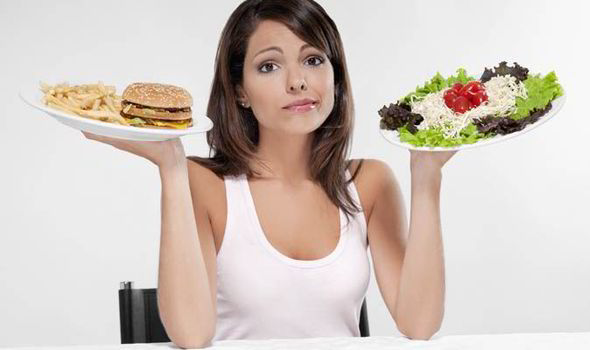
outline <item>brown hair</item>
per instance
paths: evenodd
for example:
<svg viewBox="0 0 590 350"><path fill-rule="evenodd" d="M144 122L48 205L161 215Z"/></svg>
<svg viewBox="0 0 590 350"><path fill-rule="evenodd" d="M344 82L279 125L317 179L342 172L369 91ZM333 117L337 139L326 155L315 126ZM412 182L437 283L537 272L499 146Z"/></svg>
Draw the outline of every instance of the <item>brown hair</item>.
<svg viewBox="0 0 590 350"><path fill-rule="evenodd" d="M239 108L236 86L242 84L244 62L248 40L260 22L264 20L273 20L283 24L304 41L325 52L333 67L334 73L334 107L327 119L313 134L309 163L312 179L320 184L332 202L344 210L347 216L362 209L356 206L347 189L348 183L354 180L360 168L360 164L349 182L345 181L345 169L351 165L345 159L350 150L353 127L354 109L348 73L341 39L335 24L322 7L313 0L247 0L240 4L231 15L222 32L216 56L214 76L206 115L213 121L214 126L207 134L207 141L210 147L210 159L193 156L188 158L210 169L218 176L247 174L248 176L259 175L249 167L249 160L259 160L255 154L259 138L258 122L250 109ZM211 158L211 151L215 152Z"/></svg>

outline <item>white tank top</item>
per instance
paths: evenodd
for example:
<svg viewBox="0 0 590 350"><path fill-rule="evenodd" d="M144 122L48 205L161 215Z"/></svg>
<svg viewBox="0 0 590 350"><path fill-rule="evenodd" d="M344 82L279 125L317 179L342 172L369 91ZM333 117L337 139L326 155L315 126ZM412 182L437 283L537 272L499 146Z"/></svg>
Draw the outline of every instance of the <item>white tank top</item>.
<svg viewBox="0 0 590 350"><path fill-rule="evenodd" d="M227 200L227 220L223 242L217 257L217 318L216 331L213 341L232 339L257 339L344 336L360 336L359 325L360 310L369 284L370 268L367 252L367 233L364 212L354 214L348 226L344 212L340 208L340 236L337 246L329 255L317 260L297 260L284 255L272 246L265 236L257 216L246 175L224 177ZM359 208L360 202L354 183L350 181L349 190ZM347 170L346 175L349 180L350 174Z"/></svg>

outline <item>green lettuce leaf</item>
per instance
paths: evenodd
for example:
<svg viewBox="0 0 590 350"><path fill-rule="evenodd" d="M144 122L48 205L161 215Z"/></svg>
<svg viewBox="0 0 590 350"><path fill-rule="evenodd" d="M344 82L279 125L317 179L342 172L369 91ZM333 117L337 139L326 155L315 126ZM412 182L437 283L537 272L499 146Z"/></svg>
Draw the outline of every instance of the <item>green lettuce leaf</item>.
<svg viewBox="0 0 590 350"><path fill-rule="evenodd" d="M482 139L491 137L492 135L487 136L478 132L477 127L471 123L460 131L459 137L453 138L445 138L444 134L441 129L434 129L420 130L414 134L410 133L405 126L398 129L400 136L400 140L403 142L407 142L418 147L451 147L466 144L472 144Z"/></svg>
<svg viewBox="0 0 590 350"><path fill-rule="evenodd" d="M147 123L142 119L137 117L135 118L126 120L132 125L145 124Z"/></svg>
<svg viewBox="0 0 590 350"><path fill-rule="evenodd" d="M458 68L456 72L459 73L455 76L450 76L447 80L447 86L445 87L450 87L457 82L460 82L461 84L465 84L470 81L477 80L477 79L473 77L466 74L466 70L462 68Z"/></svg>
<svg viewBox="0 0 590 350"><path fill-rule="evenodd" d="M528 78L523 81L527 90L528 98L524 99L520 97L516 97L516 103L517 111L509 117L516 120L518 120L525 118L535 109L543 109L554 99L563 95L563 88L557 81L557 76L553 70L541 79L541 74L533 75L529 74Z"/></svg>

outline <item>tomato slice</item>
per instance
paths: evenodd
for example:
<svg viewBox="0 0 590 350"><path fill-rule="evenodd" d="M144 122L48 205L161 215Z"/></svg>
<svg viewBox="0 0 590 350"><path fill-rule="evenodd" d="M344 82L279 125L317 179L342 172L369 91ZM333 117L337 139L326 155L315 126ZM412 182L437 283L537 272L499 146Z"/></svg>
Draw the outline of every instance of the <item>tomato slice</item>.
<svg viewBox="0 0 590 350"><path fill-rule="evenodd" d="M454 100L453 110L457 113L461 114L473 108L473 104L464 96L459 96Z"/></svg>
<svg viewBox="0 0 590 350"><path fill-rule="evenodd" d="M482 103L488 100L488 97L485 91L479 91L472 96L470 100L475 106L479 106Z"/></svg>
<svg viewBox="0 0 590 350"><path fill-rule="evenodd" d="M463 87L463 84L462 84L458 82L454 84L453 85L451 89L457 92L458 95L460 91Z"/></svg>
<svg viewBox="0 0 590 350"><path fill-rule="evenodd" d="M469 81L460 91L460 95L474 95L475 93L483 90L483 86L482 85L479 81Z"/></svg>
<svg viewBox="0 0 590 350"><path fill-rule="evenodd" d="M456 91L452 89L449 89L445 91L444 95L443 95L446 106L450 108L454 105L454 101L458 96L457 92Z"/></svg>

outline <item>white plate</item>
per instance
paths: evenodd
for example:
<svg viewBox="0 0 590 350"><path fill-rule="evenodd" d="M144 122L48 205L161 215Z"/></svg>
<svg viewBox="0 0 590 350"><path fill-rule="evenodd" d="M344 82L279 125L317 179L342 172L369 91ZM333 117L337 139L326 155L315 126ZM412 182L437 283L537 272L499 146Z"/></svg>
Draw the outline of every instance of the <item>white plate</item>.
<svg viewBox="0 0 590 350"><path fill-rule="evenodd" d="M390 130L380 129L382 136L389 142L400 147L412 150L427 151L448 151L461 150L479 147L489 145L507 140L521 135L538 127L554 117L564 105L566 95L565 94L551 101L552 107L547 113L539 118L535 123L529 124L523 129L519 131L505 135L499 135L470 144L466 144L452 147L417 147L409 143L401 141L397 130Z"/></svg>
<svg viewBox="0 0 590 350"><path fill-rule="evenodd" d="M43 93L40 89L38 84L30 86L25 86L19 91L19 95L23 101L33 107L45 112L60 122L66 125L79 130L103 136L138 141L161 141L175 138L187 135L201 133L208 131L213 127L213 123L208 117L204 116L193 117L193 126L186 129L154 129L120 125L68 114L60 110L54 109L48 106L44 105L42 101ZM124 90L117 87L117 94Z"/></svg>

